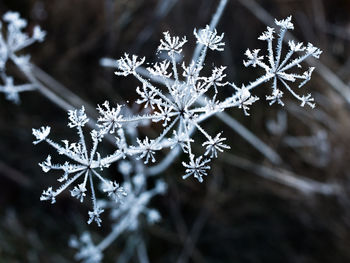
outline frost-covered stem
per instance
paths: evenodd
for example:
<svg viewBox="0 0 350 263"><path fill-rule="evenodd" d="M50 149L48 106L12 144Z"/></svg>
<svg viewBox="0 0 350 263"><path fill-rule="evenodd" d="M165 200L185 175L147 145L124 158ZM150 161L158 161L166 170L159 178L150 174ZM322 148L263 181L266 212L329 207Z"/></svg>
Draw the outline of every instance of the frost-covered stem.
<svg viewBox="0 0 350 263"><path fill-rule="evenodd" d="M91 170L96 176L96 177L100 179L100 181L106 184L107 184L107 181L98 173L93 169Z"/></svg>
<svg viewBox="0 0 350 263"><path fill-rule="evenodd" d="M169 93L170 95L172 91L171 89L171 86L169 82L169 78L168 80L165 76L163 76L159 79L161 79L159 82L164 85L165 85ZM152 76L152 80L154 81L154 79L158 76ZM157 83L157 80L156 81Z"/></svg>
<svg viewBox="0 0 350 263"><path fill-rule="evenodd" d="M88 160L88 156L86 144L84 134L82 130L82 127L79 125L77 125L78 134L80 139L80 142L83 148L83 152L86 160Z"/></svg>
<svg viewBox="0 0 350 263"><path fill-rule="evenodd" d="M290 57L294 54L294 51L292 50L290 50L287 54L283 61L279 66L279 68L281 68L285 65L288 60L289 62Z"/></svg>
<svg viewBox="0 0 350 263"><path fill-rule="evenodd" d="M256 64L260 66L260 67L265 69L266 72L269 72L270 71L270 67L263 62L259 61L258 60Z"/></svg>
<svg viewBox="0 0 350 263"><path fill-rule="evenodd" d="M171 93L170 86L173 85L174 85L175 81L172 79L168 79L163 76L162 77L151 75L147 69L141 66L139 66L136 70L137 73L144 77L151 79L155 83L161 84L167 87L169 92L170 93Z"/></svg>
<svg viewBox="0 0 350 263"><path fill-rule="evenodd" d="M197 122L193 122L193 123L204 136L210 141L212 140L212 137L200 126Z"/></svg>
<svg viewBox="0 0 350 263"><path fill-rule="evenodd" d="M275 76L273 75L275 74L270 74L268 73L263 76L259 78L253 82L249 83L248 87L247 85L246 87L249 91L250 90L268 81Z"/></svg>
<svg viewBox="0 0 350 263"><path fill-rule="evenodd" d="M203 90L196 95L191 97L190 96L190 101L187 103L188 107L192 106L197 100L201 98L201 96L203 96L209 89L213 84L212 83L208 83L206 87L204 88L203 89Z"/></svg>
<svg viewBox="0 0 350 263"><path fill-rule="evenodd" d="M282 27L280 31L279 37L277 41L278 41L277 45L277 49L276 51L277 55L275 63L277 69L279 66L279 64L282 51L282 46L284 45L282 45L285 34L287 30L286 28Z"/></svg>
<svg viewBox="0 0 350 263"><path fill-rule="evenodd" d="M302 98L292 90L289 86L284 80L280 78L280 80L284 85L289 92L297 99L300 101L302 101Z"/></svg>
<svg viewBox="0 0 350 263"><path fill-rule="evenodd" d="M86 170L83 183L83 187L86 188L87 179L89 174L89 170Z"/></svg>
<svg viewBox="0 0 350 263"><path fill-rule="evenodd" d="M171 59L172 67L176 83L177 82L179 81L177 69L175 57L175 55L173 52L171 55Z"/></svg>
<svg viewBox="0 0 350 263"><path fill-rule="evenodd" d="M221 0L211 20L210 25L210 30L212 30L217 27L217 25L224 11L228 1L226 0ZM194 53L192 57L192 61L197 61L198 57L200 56L203 45L198 43L196 46Z"/></svg>
<svg viewBox="0 0 350 263"><path fill-rule="evenodd" d="M79 166L79 167L73 170L71 170L67 173L69 174L73 174L86 169L86 166ZM61 172L62 168L61 166L52 166L51 165L50 170L60 170Z"/></svg>
<svg viewBox="0 0 350 263"><path fill-rule="evenodd" d="M277 77L274 77L273 81L272 88L273 91L277 89Z"/></svg>
<svg viewBox="0 0 350 263"><path fill-rule="evenodd" d="M97 208L97 204L95 192L92 176L91 172L87 172L89 173L89 177L91 192L91 197L93 205L93 209L96 210Z"/></svg>
<svg viewBox="0 0 350 263"><path fill-rule="evenodd" d="M190 109L191 113L203 113L207 111L207 107L203 106L203 107L191 109L191 111Z"/></svg>
<svg viewBox="0 0 350 263"><path fill-rule="evenodd" d="M93 159L97 149L99 143L97 139L95 141L94 139L93 146L93 147L91 151L90 156L89 165L90 163L90 166L93 161Z"/></svg>
<svg viewBox="0 0 350 263"><path fill-rule="evenodd" d="M268 39L268 55L269 53L268 57L270 65L272 70L275 70L274 56L273 45L272 41L273 41L272 39Z"/></svg>
<svg viewBox="0 0 350 263"><path fill-rule="evenodd" d="M285 71L299 64L309 57L309 56L313 54L309 53L309 52L304 55L294 60L281 69L279 70L281 71Z"/></svg>
<svg viewBox="0 0 350 263"><path fill-rule="evenodd" d="M116 152L116 153L102 159L101 162L102 165L106 165L117 161L121 159L122 155L120 152ZM92 164L92 168L96 168L100 166L99 165L97 162L95 166Z"/></svg>
<svg viewBox="0 0 350 263"><path fill-rule="evenodd" d="M184 125L184 130L188 140L187 141L188 153L190 157L192 154L192 152L190 140L190 133L188 129L188 126L185 122Z"/></svg>
<svg viewBox="0 0 350 263"><path fill-rule="evenodd" d="M166 129L165 128L161 135L157 138L155 143L157 144L161 143L160 142L164 137L171 129L176 123L179 119L181 117L177 116Z"/></svg>
<svg viewBox="0 0 350 263"><path fill-rule="evenodd" d="M60 153L61 153L77 162L81 164L86 164L84 160L78 157L76 154L69 150L67 150L61 146L51 140L52 139L46 138L45 140L46 142Z"/></svg>
<svg viewBox="0 0 350 263"><path fill-rule="evenodd" d="M215 13L214 14L210 23L210 29L216 28L219 21L220 20L225 8L227 4L227 0L221 0L219 4Z"/></svg>
<svg viewBox="0 0 350 263"><path fill-rule="evenodd" d="M197 67L201 67L203 64L207 53L208 47L206 46L204 46L201 52L201 54L199 58L197 63Z"/></svg>
<svg viewBox="0 0 350 263"><path fill-rule="evenodd" d="M54 192L54 196L56 196L60 194L62 192L75 181L85 172L83 171L81 171L81 172L77 174L73 177L66 181L66 183L65 183L58 189Z"/></svg>
<svg viewBox="0 0 350 263"><path fill-rule="evenodd" d="M141 121L146 120L152 120L156 117L153 115L138 115L136 116L128 117L124 119L120 120L120 123L128 123Z"/></svg>
<svg viewBox="0 0 350 263"><path fill-rule="evenodd" d="M217 110L213 111L213 113L217 113L222 111L223 110L228 108L237 107L239 105L239 101L238 103L234 98L235 97L233 97L229 98L230 99L223 101L225 102L220 103Z"/></svg>
<svg viewBox="0 0 350 263"><path fill-rule="evenodd" d="M133 75L142 83L146 85L148 87L160 97L165 101L169 103L169 105L176 107L176 105L164 95L155 87L148 81L141 76L136 72Z"/></svg>

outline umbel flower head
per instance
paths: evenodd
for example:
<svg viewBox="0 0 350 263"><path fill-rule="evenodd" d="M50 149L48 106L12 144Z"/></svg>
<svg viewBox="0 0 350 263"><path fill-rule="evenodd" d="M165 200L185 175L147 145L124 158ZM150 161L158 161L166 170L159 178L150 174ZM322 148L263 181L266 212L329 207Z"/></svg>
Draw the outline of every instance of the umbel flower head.
<svg viewBox="0 0 350 263"><path fill-rule="evenodd" d="M217 137L210 135L198 124L212 115L223 110L228 107L234 107L233 103L221 103L215 97L203 107L200 102L205 98L205 94L218 93L218 89L227 85L225 70L223 66L213 68L209 76L202 76L203 63L207 50L224 51L223 34L219 35L207 25L204 29L193 31L198 43L203 45L201 56L188 64L184 62L179 66L174 55L182 55L183 48L187 41L186 37L171 36L169 32L163 33L165 39L161 39L157 52L164 52L168 55L167 59L155 63L147 68L148 79L141 75L138 71L144 62L144 58L140 59L136 56L126 54L117 61L115 74L121 76L132 75L141 82L142 89L138 86L136 90L140 97L136 102L151 110L152 114L136 116L132 121L150 120L154 122L161 122L163 129L157 138L151 140L147 136L143 139L137 138L138 145L133 148L137 150L144 149L137 157L143 159L146 165L150 162L155 163L157 152L166 148L180 147L193 161L194 155L191 144L195 142L191 135L197 129L202 133L210 145L205 144L208 153L203 156L199 156L205 163L209 163L210 159L217 156L217 152L229 148L221 140L216 144ZM162 81L163 86L156 86L152 82L157 79ZM203 181L201 177L193 173L199 181Z"/></svg>
<svg viewBox="0 0 350 263"><path fill-rule="evenodd" d="M311 78L314 67L310 67L300 74L301 63L310 57L318 58L322 52L310 43L306 45L300 42L296 43L292 39L288 43L288 47L289 49L284 57L282 57L282 47L285 35L288 30L294 29L294 27L290 17L280 20L275 20L275 24L279 27L276 50L273 47L273 41L275 37L275 29L267 26L267 29L258 39L267 43L268 54L265 56L260 56L260 50L256 49L252 51L248 48L245 54L248 59L243 62L246 67L260 67L265 71L265 75L249 85L248 90L253 88L260 84L268 81L272 82L271 87L271 95L266 95L266 99L270 101L270 105L277 103L283 106L284 104L282 100L285 91L289 92L293 97L300 101L300 104L303 108L306 104L312 108L315 108L314 100L311 96L311 94L305 95L300 95L292 89L291 84L300 81L298 88L302 88ZM294 68L299 68L295 72L291 72Z"/></svg>
<svg viewBox="0 0 350 263"><path fill-rule="evenodd" d="M156 52L167 52L166 59L155 63L146 68L142 68L146 58L140 58L135 55L126 54L115 63L115 74L122 77L133 76L142 84L134 89L140 98L135 102L143 106L141 111L136 114L132 113L126 106L105 102L97 107L99 115L96 128L90 132L90 144L86 141L83 130L89 121L84 109L69 111L69 127L77 130L79 142L71 143L64 139L60 145L49 139L50 127L32 130L35 137L35 144L45 141L68 159L64 164L53 164L51 155L40 165L45 173L55 169L64 173L58 180L62 184L56 191L50 186L42 195L41 200L48 200L54 203L57 196L67 188L71 188L71 195L83 203L86 196L91 195L93 209L89 213L88 223L95 222L101 224L101 214L105 209L97 204L94 181L98 179L104 186L102 191L115 202L122 202L126 194L119 181L107 179L99 173L113 163L126 159L137 161L142 160L144 164L153 166L142 171L145 176L163 172L176 154L181 151L187 156L187 161L182 162L185 172L184 179L193 177L202 183L210 168L210 160L217 158L219 153L230 148L221 132L213 136L205 129L205 120L229 108L241 108L245 115L249 115L250 108L259 98L251 93L253 89L268 82L272 82L272 94L266 97L270 104L278 103L283 106L282 98L287 91L298 100L303 108L306 104L314 108L314 100L310 94L298 95L290 85L300 80L298 87L303 87L310 80L313 68L309 68L302 74L289 72L296 67L300 68L303 61L311 56L318 58L322 52L311 44L305 46L301 43L288 42L289 50L282 59L282 45L286 31L293 28L291 17L275 22L279 30L276 49L273 45L275 29L269 27L258 39L267 42L268 55L260 55L260 50L246 50L247 60L243 61L245 66L259 67L264 69L264 75L249 84L241 84L240 88L226 80L226 66L214 66L208 75L203 75L204 63L208 51L212 50L220 52L224 50L223 34L219 35L216 30L207 26L203 29L194 31L194 35L201 48L199 55L189 62L182 62L180 66L174 54L182 56L182 51L187 41L185 37L172 36L166 31ZM97 148L107 136L115 136L115 151L103 157ZM155 137L137 132L135 128L151 122L163 124L157 126L161 130ZM223 100L219 100L221 92L226 86L233 88L233 94ZM193 135L197 130L205 140L202 144ZM159 162L158 154L161 150L167 156ZM192 146L197 143L202 145L202 155L198 149ZM102 60L105 65L109 64L107 60ZM130 133L130 126L134 131Z"/></svg>
<svg viewBox="0 0 350 263"><path fill-rule="evenodd" d="M59 155L65 156L69 160L61 164L53 164L50 154L45 161L39 164L45 173L52 171L61 171L62 175L58 180L62 185L55 191L51 186L41 194L40 200L44 201L47 200L54 204L57 196L69 187L73 187L70 194L81 202L83 202L87 194L89 188L92 202L92 209L89 213L89 224L94 221L100 226L101 222L100 215L103 211L98 205L96 197L95 188L93 178L97 179L105 186L104 191L110 196L112 196L115 202L119 202L127 193L115 182L106 179L100 175L100 170L110 165L112 160L120 158L121 155L118 150L114 155L103 158L97 150L100 143L104 135L114 128L113 125L102 125L100 130L92 130L90 134L91 138L92 146L88 151L88 144L86 141L83 129L89 120L86 116L84 106L79 110L71 110L68 112L69 120L68 127L76 129L79 136L79 141L75 143L71 143L66 140L62 140L62 144L59 144L49 139L50 127L42 127L39 129L33 129L33 134L36 139L33 144L37 144L44 141L54 148Z"/></svg>

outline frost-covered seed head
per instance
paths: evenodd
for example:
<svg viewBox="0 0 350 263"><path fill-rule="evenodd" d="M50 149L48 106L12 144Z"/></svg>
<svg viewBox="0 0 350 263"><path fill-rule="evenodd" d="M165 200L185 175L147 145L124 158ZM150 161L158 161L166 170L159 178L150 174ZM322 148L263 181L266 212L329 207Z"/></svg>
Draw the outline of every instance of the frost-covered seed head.
<svg viewBox="0 0 350 263"><path fill-rule="evenodd" d="M68 111L69 121L68 125L70 128L79 127L84 127L84 125L90 120L86 117L88 116L85 113L85 109L83 105L82 108L79 110L70 110Z"/></svg>
<svg viewBox="0 0 350 263"><path fill-rule="evenodd" d="M99 207L95 207L93 211L89 211L88 213L89 217L89 220L86 222L89 224L91 224L94 220L98 226L101 227L102 219L101 221L100 214L101 214L105 211Z"/></svg>
<svg viewBox="0 0 350 263"><path fill-rule="evenodd" d="M125 76L136 73L136 68L140 67L144 62L145 60L145 58L141 58L139 61L138 58L136 55L132 55L131 59L129 56L129 54L125 53L124 56L117 61L117 67L119 71L115 71L115 74L118 75Z"/></svg>
<svg viewBox="0 0 350 263"><path fill-rule="evenodd" d="M195 177L193 178L197 178L199 182L203 182L203 178L202 177L207 175L207 170L211 169L209 165L206 165L211 161L208 159L204 159L202 162L203 157L201 156L195 159L194 155L190 155L190 160L188 164L184 162L182 163L183 165L186 169L186 173L183 177L183 179L185 179L192 175Z"/></svg>
<svg viewBox="0 0 350 263"><path fill-rule="evenodd" d="M43 141L47 138L50 133L51 128L48 126L44 127L39 128L41 129L32 129L32 133L35 137L36 139L37 140L33 142L33 144L37 144Z"/></svg>
<svg viewBox="0 0 350 263"><path fill-rule="evenodd" d="M86 192L87 190L84 184L82 183L83 184L79 184L79 185L74 187L74 189L70 191L72 197L76 197L81 203L83 202L85 195L86 197Z"/></svg>
<svg viewBox="0 0 350 263"><path fill-rule="evenodd" d="M279 20L275 19L275 23L278 27L279 26L284 29L293 30L294 28L294 26L292 22L291 21L292 17L290 16L285 19Z"/></svg>
<svg viewBox="0 0 350 263"><path fill-rule="evenodd" d="M218 152L223 152L225 148L226 149L230 149L230 146L229 146L223 143L227 139L225 138L221 138L221 133L218 133L215 137L203 143L202 146L206 147L206 152L203 154L207 156L210 154L210 158L217 158L218 154Z"/></svg>
<svg viewBox="0 0 350 263"><path fill-rule="evenodd" d="M187 41L186 37L184 37L180 40L181 39L177 36L170 36L169 32L163 32L164 37L165 38L160 40L161 44L158 47L158 52L161 51L166 51L170 57L174 57L175 53L178 54L179 54L182 52L182 48L183 46Z"/></svg>
<svg viewBox="0 0 350 263"><path fill-rule="evenodd" d="M110 198L117 203L123 201L123 198L127 196L127 194L123 187L119 186L119 184L114 181L115 182L110 181L104 185L104 187L103 191L107 193Z"/></svg>
<svg viewBox="0 0 350 263"><path fill-rule="evenodd" d="M121 122L123 121L123 115L119 112L121 112L121 105L117 105L117 107L115 108L111 108L108 101L105 101L102 105L101 107L99 104L97 109L100 115L98 119L98 127L104 131L107 132L114 133L116 129L120 128L122 126Z"/></svg>
<svg viewBox="0 0 350 263"><path fill-rule="evenodd" d="M222 35L217 35L217 31L215 28L212 32L208 24L205 28L206 29L201 29L197 31L198 30L194 29L194 34L197 39L197 43L199 43L206 46L210 49L212 50L223 51L224 49L225 43L221 42L224 36L224 33L220 34Z"/></svg>

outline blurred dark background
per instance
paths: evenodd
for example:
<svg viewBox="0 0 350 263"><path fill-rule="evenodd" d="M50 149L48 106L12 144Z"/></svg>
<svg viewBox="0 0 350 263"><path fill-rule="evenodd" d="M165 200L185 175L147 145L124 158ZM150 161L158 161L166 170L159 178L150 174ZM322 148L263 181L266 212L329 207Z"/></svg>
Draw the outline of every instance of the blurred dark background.
<svg viewBox="0 0 350 263"><path fill-rule="evenodd" d="M246 117L237 109L228 112L279 154L284 161L277 167L247 142L217 119L212 119L208 129L212 134L223 130L232 149L213 162L211 173L202 185L193 180L182 180L183 169L179 160L161 176L169 183L169 191L166 196L154 198L151 205L160 210L163 219L159 224L143 229L151 262L175 262L185 251L187 235L193 235L187 262L230 262L253 263L263 262L334 263L350 262L350 227L349 164L350 128L349 107L344 100L317 72L306 88L315 95L317 106L315 110L304 109L299 112L293 101L286 101L287 129L278 135L270 133L265 124L276 117L281 107L275 105L271 107L262 99L251 107L251 117ZM0 15L9 10L18 11L29 22L28 33L36 23L48 32L45 41L27 48L24 52L30 54L34 63L89 104L94 105L109 100L115 102L124 100L135 101L137 83L133 79L116 77L111 69L101 68L98 60L103 57L119 58L124 52L146 56L148 62L156 61L155 51L164 30L182 36L186 35L189 40L184 49L185 61L189 61L195 46L193 28L200 28L209 23L219 1L215 0L60 0L40 1L0 0ZM73 262L74 251L67 246L70 235L90 229L97 241L109 232L107 217L101 230L86 224L87 209L67 194L60 197L55 205L39 202L41 191L55 182L55 177L43 173L37 163L43 161L50 151L46 145L33 146L31 128L46 125L53 127L53 134L62 140L72 133L67 127L66 113L36 92L28 92L21 95L22 104L15 105L0 97L0 262ZM350 37L350 0L265 0L258 3L272 16L280 20L292 14L295 27L293 34L304 43L310 42L322 49L321 62L346 84L350 81L349 41ZM219 32L225 32L226 50L221 53L210 52L206 64L227 65L227 79L238 84L251 82L259 75L259 71L243 68L242 61L245 48L264 48L263 44L256 39L267 26L255 16L260 10L249 10L242 3L251 1L230 0L217 28ZM333 193L301 191L297 184L289 184L270 175L263 168L309 183L320 182L324 187L337 185ZM288 138L314 137L321 131L328 137L310 146L292 147L287 144ZM104 262L114 262L122 247L119 240L106 251ZM260 89L255 93L264 97L268 90ZM222 96L232 93L228 88L222 91ZM321 142L326 144L326 150L317 148ZM111 168L111 176L117 171Z"/></svg>

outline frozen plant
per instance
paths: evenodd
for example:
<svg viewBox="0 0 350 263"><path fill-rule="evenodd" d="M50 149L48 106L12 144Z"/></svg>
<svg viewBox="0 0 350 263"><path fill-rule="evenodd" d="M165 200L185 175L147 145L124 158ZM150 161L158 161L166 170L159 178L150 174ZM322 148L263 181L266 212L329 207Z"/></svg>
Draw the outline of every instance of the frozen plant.
<svg viewBox="0 0 350 263"><path fill-rule="evenodd" d="M243 62L245 66L262 67L265 72L263 76L247 85L237 86L226 81L225 66L214 66L209 76L202 75L207 51L224 51L223 34L219 35L215 29L211 30L208 26L204 29L194 30L194 36L202 47L199 57L188 63L183 62L180 67L175 56L182 56L182 50L187 41L185 37L181 38L165 32L157 51L165 53L168 59L155 63L147 68L147 73L142 75L140 71L145 62L145 58L140 58L135 55L126 54L117 61L115 74L124 77L131 75L140 81L141 86L135 89L141 98L135 102L142 105L147 109L147 113L141 112L135 115L123 110L126 106L120 105L113 106L107 101L97 108L100 115L96 129L91 132L92 149L88 152L82 129L88 121L83 108L78 111L69 111L69 127L77 129L80 139L78 143L71 144L64 140L62 145L53 142L47 137L50 130L47 126L33 132L37 142L46 141L60 153L67 156L73 163L69 162L59 165L52 164L50 155L41 165L44 171L55 170L63 170L63 176L59 179L63 184L57 191L50 188L43 192L41 199L55 201L55 197L81 177L83 177L83 182L75 186L71 191L71 195L83 201L87 193L86 183L89 178L93 209L89 214L89 223L95 221L99 226L101 222L100 214L105 210L97 205L93 181L94 176L106 185L107 192L119 201L118 183L103 178L97 170L101 170L122 159L131 158L142 159L145 164L156 163L158 151L180 149L188 156L187 161L182 162L185 169L184 179L192 176L201 182L208 173L211 159L217 157L218 153L230 148L221 132L213 136L208 133L202 125L204 121L228 108L236 107L242 109L245 115L249 115L249 107L260 98L251 94L252 89L268 81L272 81L272 95L267 97L271 104L276 102L283 105L282 98L283 93L277 84L281 83L294 97L300 101L301 106L308 105L314 108L313 99L310 94L301 96L292 90L289 83L300 80L299 89L310 79L313 67L301 74L288 72L295 67L301 68L300 63L310 56L318 58L321 51L309 43L306 47L301 43L289 42L289 50L282 60L282 44L286 31L294 28L290 18L274 22L280 28L275 51L273 49L274 29L270 27L258 38L267 42L268 46L267 62L264 62L265 56L259 56L259 50L246 51L248 60ZM140 126L145 122L161 122L161 130L158 136L154 138L136 136L126 141L125 131L129 125ZM97 151L98 144L106 137L111 135L116 136L116 148L115 152L104 157ZM203 154L195 153L193 145L198 143L198 139L193 137L194 130L198 130L204 139L202 145L205 149ZM218 99L220 92L226 86L230 86L235 90L233 95L221 101ZM166 169L166 166L161 161L158 165L158 174ZM303 54L292 60L293 54L301 52ZM162 83L159 87L154 83ZM109 61L104 60L105 65Z"/></svg>
<svg viewBox="0 0 350 263"><path fill-rule="evenodd" d="M29 63L30 57L29 55L17 54L17 53L35 42L41 42L44 40L46 33L38 26L34 27L32 35L30 36L23 31L27 25L27 21L20 17L19 13L9 11L3 15L3 19L4 25L0 20L0 74L3 84L0 84L0 92L4 93L7 99L15 103L19 103L19 93L25 91L32 90L36 88L34 84L14 85L14 81L13 78L6 75L6 65L10 60L19 68L23 71L27 71L31 68ZM3 29L2 26L7 24L7 27Z"/></svg>

